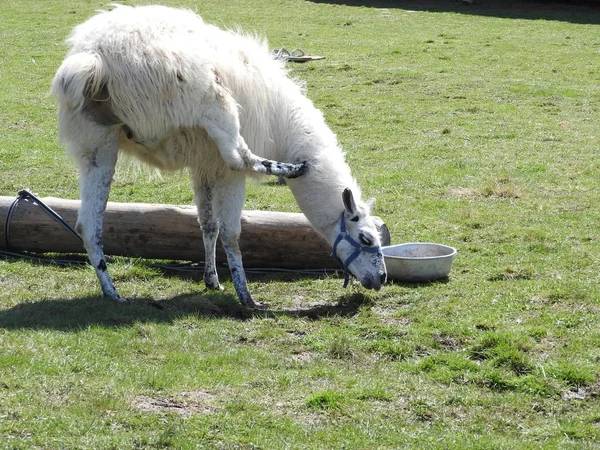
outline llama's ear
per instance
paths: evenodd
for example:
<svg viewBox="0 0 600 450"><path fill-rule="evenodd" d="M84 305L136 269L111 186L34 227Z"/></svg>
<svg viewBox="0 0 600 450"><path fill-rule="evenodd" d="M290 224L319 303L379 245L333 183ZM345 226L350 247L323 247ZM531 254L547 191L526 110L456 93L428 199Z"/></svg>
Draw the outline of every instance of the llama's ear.
<svg viewBox="0 0 600 450"><path fill-rule="evenodd" d="M344 206L347 212L352 215L357 211L356 205L354 199L353 194L350 188L346 188L343 192L342 194L342 198Z"/></svg>
<svg viewBox="0 0 600 450"><path fill-rule="evenodd" d="M366 205L369 211L369 214L373 211L376 203L376 199L375 198L371 198L365 202Z"/></svg>

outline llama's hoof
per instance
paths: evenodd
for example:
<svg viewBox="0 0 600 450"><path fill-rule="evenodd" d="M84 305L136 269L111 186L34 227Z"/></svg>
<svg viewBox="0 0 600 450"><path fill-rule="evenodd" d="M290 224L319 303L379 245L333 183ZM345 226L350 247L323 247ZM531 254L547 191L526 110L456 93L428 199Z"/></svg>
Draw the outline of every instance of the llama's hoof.
<svg viewBox="0 0 600 450"><path fill-rule="evenodd" d="M217 276L216 273L215 274L209 275L205 275L203 279L207 290L219 291L223 291L224 287L221 285Z"/></svg>
<svg viewBox="0 0 600 450"><path fill-rule="evenodd" d="M285 178L291 179L299 177L305 173L306 173L309 167L309 165L307 161L305 161L300 164L296 164L293 170L289 173L285 175Z"/></svg>
<svg viewBox="0 0 600 450"><path fill-rule="evenodd" d="M251 295L248 292L248 295L238 295L239 300L242 306L253 309L257 307L257 305L254 301Z"/></svg>
<svg viewBox="0 0 600 450"><path fill-rule="evenodd" d="M263 303L254 303L254 306L248 307L257 310L265 310L268 308L269 304L265 302L261 302Z"/></svg>
<svg viewBox="0 0 600 450"><path fill-rule="evenodd" d="M105 292L104 297L110 300L114 301L118 303L127 303L128 301L126 298L122 297L118 294L106 294Z"/></svg>
<svg viewBox="0 0 600 450"><path fill-rule="evenodd" d="M207 283L205 282L206 289L212 291L224 291L225 289L223 286L218 283L217 284Z"/></svg>
<svg viewBox="0 0 600 450"><path fill-rule="evenodd" d="M251 304L244 304L243 306L248 309L252 310L256 310L258 311L262 310L266 310L267 306L267 304L263 303L258 303L254 302Z"/></svg>

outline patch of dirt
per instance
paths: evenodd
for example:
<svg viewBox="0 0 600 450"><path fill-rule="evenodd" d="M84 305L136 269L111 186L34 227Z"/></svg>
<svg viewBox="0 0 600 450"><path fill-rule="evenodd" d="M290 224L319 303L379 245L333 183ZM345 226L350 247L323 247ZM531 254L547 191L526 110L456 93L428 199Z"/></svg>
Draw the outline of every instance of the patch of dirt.
<svg viewBox="0 0 600 450"><path fill-rule="evenodd" d="M214 404L214 395L200 391L190 391L188 392L183 392L174 397L142 396L136 397L132 402L134 407L140 411L152 413L160 413L171 412L186 417L196 414L211 414L215 412L216 408Z"/></svg>
<svg viewBox="0 0 600 450"><path fill-rule="evenodd" d="M518 199L521 195L520 188L511 184L510 185L511 180L505 179L500 179L478 190L461 187L452 188L447 191L447 195L452 198L461 199L487 198L508 199Z"/></svg>
<svg viewBox="0 0 600 450"><path fill-rule="evenodd" d="M538 274L526 268L524 269L520 268L508 267L502 272L488 277L488 281L509 281L530 280L538 276Z"/></svg>
<svg viewBox="0 0 600 450"><path fill-rule="evenodd" d="M307 351L300 351L296 352L294 352L294 354L288 359L294 362L310 362L314 360L315 359L315 355Z"/></svg>
<svg viewBox="0 0 600 450"><path fill-rule="evenodd" d="M562 396L563 400L567 401L576 400L585 400L588 396L589 398L589 393L587 389L581 387L576 391L569 391L563 394Z"/></svg>
<svg viewBox="0 0 600 450"><path fill-rule="evenodd" d="M572 128L571 127L572 123L569 121L561 121L560 123L559 121L559 126L560 126L564 129Z"/></svg>
<svg viewBox="0 0 600 450"><path fill-rule="evenodd" d="M457 198L469 198L476 197L477 195L472 189L461 187L457 187L455 188L449 189L448 194L450 197Z"/></svg>
<svg viewBox="0 0 600 450"><path fill-rule="evenodd" d="M411 317L402 316L397 318L394 314L398 311L394 308L384 307L378 306L374 306L371 311L381 318L382 322L389 325L401 327L405 327L409 326L412 322ZM403 304L397 305L401 308L407 308L413 305L411 304Z"/></svg>
<svg viewBox="0 0 600 450"><path fill-rule="evenodd" d="M572 390L564 393L563 392L562 399L566 401L579 400L585 400L589 398L595 398L600 396L600 381L591 386L585 387L580 387L576 390Z"/></svg>
<svg viewBox="0 0 600 450"><path fill-rule="evenodd" d="M462 348L464 343L462 339L443 333L441 333L434 336L434 339L440 344L443 349L450 351L454 351L458 350Z"/></svg>

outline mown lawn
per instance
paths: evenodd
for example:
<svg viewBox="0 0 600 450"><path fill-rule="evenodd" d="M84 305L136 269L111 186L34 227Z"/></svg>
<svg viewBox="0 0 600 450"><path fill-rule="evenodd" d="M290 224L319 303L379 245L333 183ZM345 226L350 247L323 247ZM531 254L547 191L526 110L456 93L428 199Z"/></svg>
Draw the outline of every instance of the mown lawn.
<svg viewBox="0 0 600 450"><path fill-rule="evenodd" d="M94 272L88 267L45 265L26 260L0 259L0 448L441 448L597 448L600 444L600 206L600 31L600 8L591 4L481 1L471 7L456 1L364 2L366 6L349 6L337 1L162 1L198 10L208 22L267 36L272 47L301 48L326 60L290 66L293 76L306 82L309 97L322 109L347 152L347 158L367 197L377 197L376 213L388 223L394 243L431 240L460 248L450 277L442 282L417 285L390 283L378 295L354 285L344 291L340 277L297 274L250 275L250 287L257 300L269 304L264 312L240 308L224 271L226 292L208 294L198 280L164 273L143 260L116 258L110 267L121 294L133 300L121 306L102 299ZM24 186L43 196L78 198L77 172L57 142L55 101L48 95L50 82L67 49L63 42L72 27L109 3L95 0L3 0L0 17L0 195L13 195ZM186 174L157 177L123 165L116 176L111 194L112 201L190 204L193 197ZM246 209L299 211L286 187L265 180L249 183Z"/></svg>

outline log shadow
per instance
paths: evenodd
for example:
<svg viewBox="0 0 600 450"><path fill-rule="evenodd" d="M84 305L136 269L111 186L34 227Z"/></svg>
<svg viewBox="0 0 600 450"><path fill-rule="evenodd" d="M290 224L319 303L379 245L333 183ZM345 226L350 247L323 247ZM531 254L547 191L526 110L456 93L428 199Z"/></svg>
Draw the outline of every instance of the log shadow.
<svg viewBox="0 0 600 450"><path fill-rule="evenodd" d="M122 304L117 303L99 296L93 296L56 300L42 300L19 304L0 312L0 329L50 329L68 332L77 331L96 326L110 328L128 327L138 322L169 323L186 316L193 316L212 319L227 318L243 321L255 318L268 318L285 316L315 320L334 316L349 317L354 316L363 305L369 305L372 301L362 293L354 293L341 296L336 303L310 306L306 308L280 309L267 307L263 309L250 309L240 305L235 294L220 292L205 292L196 294L186 294L163 300L155 300L147 298L136 298Z"/></svg>
<svg viewBox="0 0 600 450"><path fill-rule="evenodd" d="M204 266L202 261L186 261L141 259L131 256L124 256L106 255L105 259L109 266L118 261L135 261L133 265L155 271L158 276L193 281L203 283ZM56 253L38 253L21 251L17 252L0 251L0 259L12 261L24 260L33 266L77 267L88 266L91 272L93 270L86 254ZM290 269L262 268L244 268L250 281L261 281L265 279L273 279L279 281L295 281L303 279L315 279L336 272L335 269L327 268L307 270L303 269L294 270ZM220 280L231 280L230 270L226 264L218 264L217 269ZM114 279L119 279L112 274Z"/></svg>
<svg viewBox="0 0 600 450"><path fill-rule="evenodd" d="M288 282L292 282L307 279L315 279L337 273L337 270L328 268L307 270L303 269L297 269L257 268L251 267L244 270L250 282L269 280ZM193 281L203 284L203 280L204 268L202 262L196 263L185 263L179 264L175 262L167 264L146 263L142 262L135 262L156 271L162 277L174 278ZM220 281L231 281L231 276L230 271L227 265L218 265L217 270Z"/></svg>

